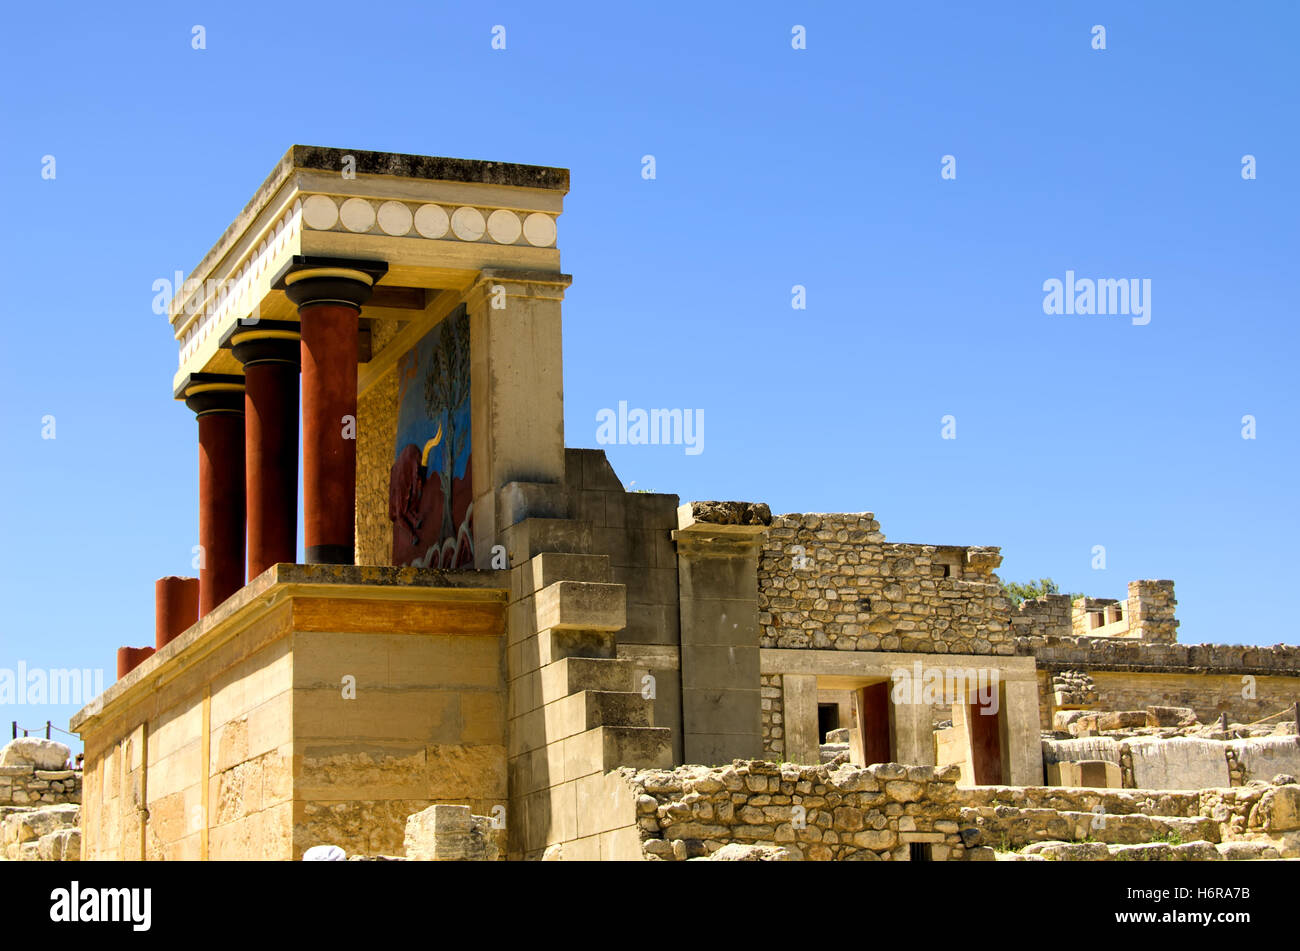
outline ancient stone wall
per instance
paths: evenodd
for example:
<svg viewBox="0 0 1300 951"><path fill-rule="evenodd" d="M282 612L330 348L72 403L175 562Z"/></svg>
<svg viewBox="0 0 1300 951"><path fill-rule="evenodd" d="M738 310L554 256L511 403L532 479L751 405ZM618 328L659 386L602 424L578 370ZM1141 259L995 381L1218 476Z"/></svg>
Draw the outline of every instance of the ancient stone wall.
<svg viewBox="0 0 1300 951"><path fill-rule="evenodd" d="M1057 704L1057 682L1071 672L1089 677L1092 687L1087 705L1097 710L1141 710L1152 705L1190 707L1205 724L1225 713L1232 722L1247 724L1284 714L1300 692L1300 645L1250 646L1218 644L1191 645L1126 637L1017 637L1015 644L1017 654L1033 656L1040 670L1040 725L1051 730L1054 711L1080 704Z"/></svg>
<svg viewBox="0 0 1300 951"><path fill-rule="evenodd" d="M1011 617L1012 632L1017 636L1068 636L1072 634L1071 601L1067 595L1045 595L1038 598L1026 599L1019 604Z"/></svg>
<svg viewBox="0 0 1300 951"><path fill-rule="evenodd" d="M887 543L872 513L851 514L791 514L774 517L759 562L759 604L762 647L977 654L1014 654L1010 606L993 571L1001 563L997 548Z"/></svg>
<svg viewBox="0 0 1300 951"><path fill-rule="evenodd" d="M0 805L29 805L71 803L81 803L82 772L73 770L42 770L33 766L15 765L11 766L0 766Z"/></svg>
<svg viewBox="0 0 1300 951"><path fill-rule="evenodd" d="M796 858L815 861L848 860L910 860L912 844L926 848L930 860L966 859L967 848L958 832L956 769L879 764L868 766L799 766L760 761L741 761L719 768L683 766L671 771L653 770L637 772L629 779L637 798L637 820L647 858L671 860L704 857L732 844L784 847Z"/></svg>

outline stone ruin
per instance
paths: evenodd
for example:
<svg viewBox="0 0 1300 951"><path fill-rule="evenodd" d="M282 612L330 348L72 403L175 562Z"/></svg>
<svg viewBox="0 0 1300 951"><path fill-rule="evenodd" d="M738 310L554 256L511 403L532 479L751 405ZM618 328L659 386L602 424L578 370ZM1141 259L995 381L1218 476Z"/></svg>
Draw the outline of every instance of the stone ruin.
<svg viewBox="0 0 1300 951"><path fill-rule="evenodd" d="M71 749L64 744L42 738L24 737L14 739L0 750L0 859L15 861L74 861L80 859L81 847L79 823L82 779L81 771L71 768Z"/></svg>
<svg viewBox="0 0 1300 951"><path fill-rule="evenodd" d="M293 145L177 292L166 317L177 351L172 395L193 414L201 465L194 506L205 559L197 577L156 580L153 644L118 648L118 680L71 719L86 748L80 848L84 859L297 859L321 845L353 858L560 860L954 860L1136 857L1226 857L1293 854L1294 699L1300 682L1300 646L1180 645L1172 580L1131 580L1124 598L1048 596L1013 605L998 576L999 547L889 541L874 512L773 514L765 503L628 491L602 450L569 445L564 426L561 305L572 278L561 269L557 231L570 181L567 169ZM83 786L60 766L2 778L13 811L76 807ZM647 445L684 442L688 409L630 409L619 403L617 440ZM48 833L20 817L22 855L39 854ZM297 549L300 445L305 549ZM1107 832L1090 826L1101 807Z"/></svg>

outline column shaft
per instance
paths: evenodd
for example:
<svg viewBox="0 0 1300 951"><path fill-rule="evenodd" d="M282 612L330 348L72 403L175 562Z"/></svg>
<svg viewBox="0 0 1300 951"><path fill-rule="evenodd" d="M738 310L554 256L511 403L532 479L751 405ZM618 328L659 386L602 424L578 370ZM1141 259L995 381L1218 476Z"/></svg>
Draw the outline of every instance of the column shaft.
<svg viewBox="0 0 1300 951"><path fill-rule="evenodd" d="M334 303L310 303L300 307L301 328L305 554L307 563L348 564L354 563L356 453L355 422L357 407L358 313L355 307Z"/></svg>
<svg viewBox="0 0 1300 951"><path fill-rule="evenodd" d="M198 420L200 450L199 469L199 491L200 596L199 615L204 616L243 586L245 562L245 443L243 414L230 412L200 413Z"/></svg>
<svg viewBox="0 0 1300 951"><path fill-rule="evenodd" d="M248 576L251 580L276 563L295 563L297 552L298 411L298 370L296 363L270 362L250 362L245 366L246 396L246 475L248 538Z"/></svg>

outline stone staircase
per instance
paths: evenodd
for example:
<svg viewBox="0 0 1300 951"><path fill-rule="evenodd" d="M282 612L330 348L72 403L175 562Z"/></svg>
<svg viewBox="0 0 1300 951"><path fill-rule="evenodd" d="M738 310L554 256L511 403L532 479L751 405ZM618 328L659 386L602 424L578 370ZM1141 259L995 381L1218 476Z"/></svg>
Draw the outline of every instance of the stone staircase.
<svg viewBox="0 0 1300 951"><path fill-rule="evenodd" d="M653 724L653 702L640 694L633 661L617 659L617 633L628 623L626 586L613 582L609 556L591 553L594 532L589 522L562 517L564 506L553 497L561 487L514 485L506 495L557 517L525 516L502 533L513 566L507 659L510 734L508 758L512 796L510 850L513 857L538 858L546 847L563 842L567 858L607 858L632 844L613 840L635 822L635 803L622 801L604 775L615 767L666 768L672 765L671 731Z"/></svg>

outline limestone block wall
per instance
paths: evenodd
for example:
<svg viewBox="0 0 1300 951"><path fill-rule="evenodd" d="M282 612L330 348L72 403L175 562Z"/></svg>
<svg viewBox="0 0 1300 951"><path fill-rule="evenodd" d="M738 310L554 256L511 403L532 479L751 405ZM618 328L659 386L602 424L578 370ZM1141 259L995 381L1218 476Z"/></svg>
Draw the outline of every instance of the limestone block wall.
<svg viewBox="0 0 1300 951"><path fill-rule="evenodd" d="M1192 736L1118 735L1042 740L1044 763L1048 765L1069 761L1102 760L1120 765L1124 787L1142 789L1201 789L1234 787L1257 781L1268 782L1279 775L1300 775L1300 739L1293 735L1248 738L1228 741Z"/></svg>
<svg viewBox="0 0 1300 951"><path fill-rule="evenodd" d="M872 513L851 514L791 514L774 517L759 561L759 596L761 647L1008 655L1015 652L1010 606L993 571L1001 561L997 548L887 543Z"/></svg>
<svg viewBox="0 0 1300 951"><path fill-rule="evenodd" d="M467 804L476 814L489 815L507 802L504 654L505 599L485 600L475 591L473 599L426 603L380 603L342 599L295 600L293 621L292 714L295 759L292 858L314 845L339 845L351 854L401 854L407 817L435 803Z"/></svg>
<svg viewBox="0 0 1300 951"><path fill-rule="evenodd" d="M400 854L407 816L439 801L471 805L483 815L506 803L504 643L506 595L506 573L279 565L258 578L95 699L72 720L86 744L83 831L87 859L297 859L311 845L337 845L352 854Z"/></svg>
<svg viewBox="0 0 1300 951"><path fill-rule="evenodd" d="M115 860L285 857L292 832L292 738L290 712L292 665L286 638L291 614L287 603L268 613L246 631L247 639L198 660L185 677L174 678L161 689L144 695L84 736L86 756L83 832L86 858Z"/></svg>
<svg viewBox="0 0 1300 951"><path fill-rule="evenodd" d="M636 796L636 823L646 858L667 860L704 857L731 843L783 847L805 860L910 860L912 844L928 848L930 860L960 860L968 857L958 826L956 770L878 763L867 767L781 764L743 759L727 766L714 768L683 766L671 771L640 771L627 778Z"/></svg>

